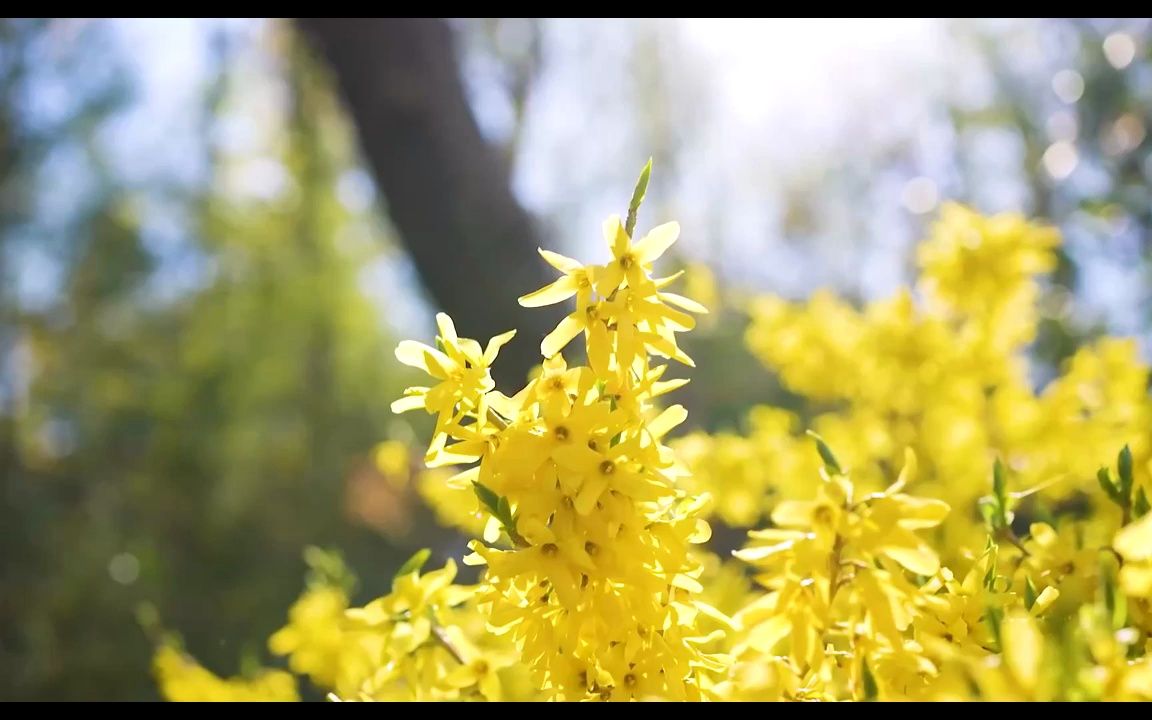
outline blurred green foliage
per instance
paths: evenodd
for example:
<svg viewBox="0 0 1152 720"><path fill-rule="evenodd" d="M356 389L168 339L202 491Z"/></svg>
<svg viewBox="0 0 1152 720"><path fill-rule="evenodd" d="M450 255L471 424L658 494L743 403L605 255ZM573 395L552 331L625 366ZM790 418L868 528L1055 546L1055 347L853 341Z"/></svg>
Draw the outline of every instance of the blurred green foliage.
<svg viewBox="0 0 1152 720"><path fill-rule="evenodd" d="M380 311L359 287L359 268L382 251L379 228L367 233L335 196L338 175L351 163L350 140L323 79L286 37L288 97L278 156L294 191L264 202L239 202L217 189L234 156L208 148L209 180L201 189L177 198L193 229L190 249L209 270L198 287L170 301L156 297L157 258L144 242L137 191L103 172L98 190L59 241L60 293L43 307L30 308L15 295L13 277L6 277L0 308L8 384L0 414L0 535L0 698L125 699L155 697L149 670L150 644L134 619L138 602L154 603L165 626L182 632L190 649L220 672L234 672L242 654L263 651L256 643L278 627L303 582L302 548L311 544L342 547L366 573L388 571L403 554L374 532L354 527L343 514L344 479L363 466L390 423L388 404L399 388ZM39 158L68 142L84 148L83 163L100 174L104 162L92 141L118 104L116 88L100 88L48 137L29 139L13 109L27 70L7 63L0 78L4 169L0 248L48 239L28 236ZM50 24L7 22L0 26L6 56L34 57L52 30ZM99 28L88 27L66 51L61 73L81 73L102 40ZM233 93L223 72L205 94L214 113Z"/></svg>

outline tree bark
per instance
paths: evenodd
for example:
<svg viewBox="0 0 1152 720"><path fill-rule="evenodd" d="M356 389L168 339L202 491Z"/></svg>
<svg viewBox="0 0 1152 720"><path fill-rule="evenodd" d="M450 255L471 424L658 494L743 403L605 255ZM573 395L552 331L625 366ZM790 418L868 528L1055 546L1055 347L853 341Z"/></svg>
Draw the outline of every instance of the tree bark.
<svg viewBox="0 0 1152 720"><path fill-rule="evenodd" d="M439 19L297 19L296 24L331 66L340 93L355 124L367 162L386 201L386 209L434 302L455 319L459 333L481 340L514 327L521 333L503 350L494 374L505 391L519 389L530 366L540 361L538 342L558 320L556 312L526 311L518 306L516 298L555 278L534 251L541 244L533 220L512 193L509 172L496 149L484 140L469 106L449 25Z"/></svg>

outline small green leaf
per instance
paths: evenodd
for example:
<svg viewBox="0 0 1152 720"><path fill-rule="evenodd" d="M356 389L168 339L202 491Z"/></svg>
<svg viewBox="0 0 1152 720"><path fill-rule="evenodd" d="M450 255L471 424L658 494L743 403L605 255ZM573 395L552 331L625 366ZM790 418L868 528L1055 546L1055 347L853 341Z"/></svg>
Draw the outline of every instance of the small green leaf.
<svg viewBox="0 0 1152 720"><path fill-rule="evenodd" d="M810 430L806 433L815 440L819 454L828 470L833 474L842 475L843 471L837 459L825 441L818 434Z"/></svg>
<svg viewBox="0 0 1152 720"><path fill-rule="evenodd" d="M979 499L978 503L978 507L987 527L992 531L999 530L999 525L998 523L1000 515L995 498L990 496L986 496Z"/></svg>
<svg viewBox="0 0 1152 720"><path fill-rule="evenodd" d="M632 237L637 220L637 216L639 208L645 198L650 176L652 165L652 159L650 158L644 167L639 177L635 186L632 198L629 205L625 228L627 234Z"/></svg>
<svg viewBox="0 0 1152 720"><path fill-rule="evenodd" d="M498 503L498 511L497 516L506 527L512 524L512 512L509 501L506 496L500 496Z"/></svg>
<svg viewBox="0 0 1152 720"><path fill-rule="evenodd" d="M489 513L499 521L514 544L521 545L525 542L517 531L515 518L510 507L509 501L478 481L473 481L474 490L480 502Z"/></svg>
<svg viewBox="0 0 1152 720"><path fill-rule="evenodd" d="M499 505L500 497L492 490L478 481L473 481L474 490L481 504L493 515L499 518Z"/></svg>
<svg viewBox="0 0 1152 720"><path fill-rule="evenodd" d="M1152 508L1144 488L1140 487L1137 491L1135 500L1133 504L1133 511L1137 519L1141 518L1149 512Z"/></svg>
<svg viewBox="0 0 1152 720"><path fill-rule="evenodd" d="M993 542L990 536L985 555L989 557L988 566L983 579L983 583L986 589L993 592L995 591L996 573L998 550L998 546Z"/></svg>
<svg viewBox="0 0 1152 720"><path fill-rule="evenodd" d="M1115 502L1118 498L1118 490L1110 475L1108 468L1102 467L1097 471L1097 481L1103 491Z"/></svg>
<svg viewBox="0 0 1152 720"><path fill-rule="evenodd" d="M998 501L1001 508L1006 507L1007 491L1006 487L1007 483L1005 470L1000 459L998 458L994 461L993 476L993 494Z"/></svg>
<svg viewBox="0 0 1152 720"><path fill-rule="evenodd" d="M866 660L862 660L862 680L864 697L863 701L875 701L878 697L878 687L874 676Z"/></svg>
<svg viewBox="0 0 1152 720"><path fill-rule="evenodd" d="M988 606L985 616L992 634L996 641L996 647L1002 649L1001 632L1002 609L991 606Z"/></svg>
<svg viewBox="0 0 1152 720"><path fill-rule="evenodd" d="M418 551L411 556L397 571L394 576L394 580L411 573L419 572L427 562L431 555L431 550L427 548Z"/></svg>
<svg viewBox="0 0 1152 720"><path fill-rule="evenodd" d="M1024 600L1025 604L1027 610L1031 610L1035 603L1037 598L1037 594L1036 589L1030 577L1026 577Z"/></svg>
<svg viewBox="0 0 1152 720"><path fill-rule="evenodd" d="M1133 460L1131 451L1127 443L1119 453L1117 463L1119 477L1118 490L1122 502L1126 505L1131 501L1131 493L1133 485Z"/></svg>

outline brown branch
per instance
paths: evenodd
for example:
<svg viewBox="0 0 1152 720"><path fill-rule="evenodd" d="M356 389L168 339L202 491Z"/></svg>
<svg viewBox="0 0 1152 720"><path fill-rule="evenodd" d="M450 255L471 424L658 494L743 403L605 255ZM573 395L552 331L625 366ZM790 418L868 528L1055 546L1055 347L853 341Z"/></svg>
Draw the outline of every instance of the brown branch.
<svg viewBox="0 0 1152 720"><path fill-rule="evenodd" d="M336 84L358 132L365 158L386 201L387 211L436 305L453 316L461 333L482 340L516 326L522 332L503 352L495 371L500 384L520 387L530 366L539 362L538 342L560 319L556 312L520 309L515 298L555 279L534 252L541 242L533 221L514 196L507 167L496 150L482 136L467 99L449 26L439 19L308 19L296 19L297 26L319 51L334 72Z"/></svg>

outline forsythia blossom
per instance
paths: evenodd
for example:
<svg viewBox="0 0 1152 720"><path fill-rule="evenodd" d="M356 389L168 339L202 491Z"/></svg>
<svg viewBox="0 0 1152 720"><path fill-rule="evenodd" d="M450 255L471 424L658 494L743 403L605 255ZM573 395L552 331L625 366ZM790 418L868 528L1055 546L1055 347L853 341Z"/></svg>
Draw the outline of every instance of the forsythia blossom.
<svg viewBox="0 0 1152 720"><path fill-rule="evenodd" d="M456 562L425 572L428 550L418 553L396 573L390 592L361 606L352 601L350 578L336 557L312 552L313 577L268 648L289 667L222 680L165 642L153 662L162 693L171 700L297 700L296 673L332 700L1152 700L1152 508L1148 496L1152 417L1147 370L1131 341L1105 338L1077 351L1047 385L1036 388L1027 347L1036 335L1045 275L1056 267L1057 231L1013 215L985 217L958 205L946 206L920 249L917 285L860 308L819 291L804 305L766 297L753 302L746 343L791 393L814 402L807 414L768 406L749 411L746 434L697 432L668 441L688 412L665 397L688 381L669 377L673 363L692 366L678 339L706 309L669 289L680 274L657 278L654 266L678 238L679 225L666 222L635 240L633 230L647 181L646 169L625 219L604 222L605 262L591 265L541 249L559 278L519 299L527 308L570 302L568 314L540 342L542 364L522 389L498 390L490 371L514 330L482 343L460 336L448 315L438 314L435 345L401 342L396 357L431 378L393 403L394 411L423 410L436 419L415 486L440 520L475 537L463 562L481 569L476 585L456 585ZM744 546L725 560L709 550L712 517L748 535ZM408 482L411 454L391 441L375 453L384 474ZM711 275L694 269L689 284L713 295Z"/></svg>

